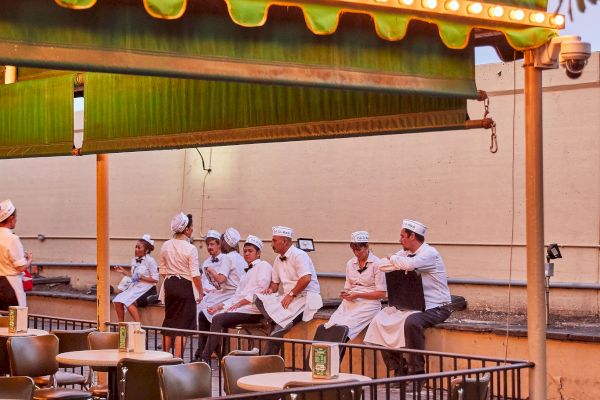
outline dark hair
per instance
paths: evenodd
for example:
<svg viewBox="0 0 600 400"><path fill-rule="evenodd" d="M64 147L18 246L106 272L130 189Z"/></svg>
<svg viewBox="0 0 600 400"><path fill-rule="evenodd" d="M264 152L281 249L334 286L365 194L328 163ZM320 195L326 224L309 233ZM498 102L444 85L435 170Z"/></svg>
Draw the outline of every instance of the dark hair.
<svg viewBox="0 0 600 400"><path fill-rule="evenodd" d="M210 237L205 239L205 243L209 244L207 243L210 241L215 241L219 246L221 242L221 240L213 237Z"/></svg>
<svg viewBox="0 0 600 400"><path fill-rule="evenodd" d="M188 222L186 226L186 229L193 225L193 219L192 214L187 214L188 220Z"/></svg>
<svg viewBox="0 0 600 400"><path fill-rule="evenodd" d="M368 247L368 243L364 242L360 242L362 243L350 243L350 247L354 249L354 248L367 247Z"/></svg>
<svg viewBox="0 0 600 400"><path fill-rule="evenodd" d="M405 228L404 228L408 236L410 236L410 234L414 234L416 239L421 243L424 243L425 239L424 236L417 233L409 229Z"/></svg>
<svg viewBox="0 0 600 400"><path fill-rule="evenodd" d="M262 251L258 248L259 247L251 243L246 243L245 242L244 247L248 246L252 246L256 251L260 253Z"/></svg>
<svg viewBox="0 0 600 400"><path fill-rule="evenodd" d="M150 244L150 243L143 239L139 239L139 243L140 241L143 245L145 249L147 254L151 253L154 249L154 246Z"/></svg>

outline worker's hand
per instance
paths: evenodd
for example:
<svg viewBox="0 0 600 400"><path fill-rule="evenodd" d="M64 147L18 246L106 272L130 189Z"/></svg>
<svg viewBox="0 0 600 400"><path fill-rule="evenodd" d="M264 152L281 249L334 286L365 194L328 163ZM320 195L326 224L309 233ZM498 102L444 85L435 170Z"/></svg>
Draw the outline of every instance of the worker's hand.
<svg viewBox="0 0 600 400"><path fill-rule="evenodd" d="M265 289L261 292L259 293L263 294L267 294L268 295L273 293L272 289L270 287L266 289Z"/></svg>
<svg viewBox="0 0 600 400"><path fill-rule="evenodd" d="M202 299L203 300L204 295L201 291L198 296L198 300L197 298L196 303L199 303L197 304L201 303Z"/></svg>
<svg viewBox="0 0 600 400"><path fill-rule="evenodd" d="M287 309L291 302L293 301L293 299L295 298L288 294L286 294L282 300L281 303L283 308L286 309Z"/></svg>

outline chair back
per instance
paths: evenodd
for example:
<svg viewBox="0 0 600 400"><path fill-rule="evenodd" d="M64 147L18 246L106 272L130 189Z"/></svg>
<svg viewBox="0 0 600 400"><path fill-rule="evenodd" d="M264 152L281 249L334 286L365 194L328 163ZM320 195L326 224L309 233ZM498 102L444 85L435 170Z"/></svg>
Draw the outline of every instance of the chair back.
<svg viewBox="0 0 600 400"><path fill-rule="evenodd" d="M59 353L63 353L67 352L88 350L88 337L89 333L97 331L93 328L82 330L54 330L49 333L54 334L59 340ZM64 366L64 364L60 364L60 366Z"/></svg>
<svg viewBox="0 0 600 400"><path fill-rule="evenodd" d="M207 363L201 362L194 362L196 363L173 365L166 365L158 367L158 378L161 400L186 400L194 398L208 397L212 397L212 372L210 367Z"/></svg>
<svg viewBox="0 0 600 400"><path fill-rule="evenodd" d="M452 380L450 390L451 395L450 400L488 400L490 392L490 373L486 373L477 380L476 378L468 378L464 379L460 377Z"/></svg>
<svg viewBox="0 0 600 400"><path fill-rule="evenodd" d="M8 338L6 337L0 337L0 375L6 375L10 374L10 367L8 354L7 349L7 342Z"/></svg>
<svg viewBox="0 0 600 400"><path fill-rule="evenodd" d="M224 381L224 389L227 395L243 393L249 392L237 386L238 379L244 376L255 374L275 372L283 372L285 366L283 358L277 355L253 356L234 356L228 355L223 358L222 362Z"/></svg>
<svg viewBox="0 0 600 400"><path fill-rule="evenodd" d="M4 315L0 316L0 327L8 327L9 325L9 316L2 316Z"/></svg>
<svg viewBox="0 0 600 400"><path fill-rule="evenodd" d="M36 377L46 375L54 375L57 371L59 366L56 357L58 353L59 341L55 335L44 335L40 336L32 336L10 337L7 343L7 348L12 376L25 376Z"/></svg>
<svg viewBox="0 0 600 400"><path fill-rule="evenodd" d="M119 346L119 332L108 332L94 331L87 334L88 346L89 350L117 349Z"/></svg>
<svg viewBox="0 0 600 400"><path fill-rule="evenodd" d="M362 395L362 391L360 387L354 388L328 389L298 394L294 393L286 397L286 399L293 400L360 400ZM310 387L324 384L327 382L314 382L292 381L284 384L284 389ZM346 383L359 382L355 379L337 383Z"/></svg>
<svg viewBox="0 0 600 400"><path fill-rule="evenodd" d="M0 393L3 398L18 400L32 400L35 387L33 379L26 376L14 376L12 377L0 377Z"/></svg>
<svg viewBox="0 0 600 400"><path fill-rule="evenodd" d="M259 354L259 349L257 348L253 348L250 350L239 350L239 349L231 351L228 355L233 356L258 356Z"/></svg>
<svg viewBox="0 0 600 400"><path fill-rule="evenodd" d="M184 360L177 358L162 360L141 360L124 358L119 361L117 368L117 377L119 396L119 400L136 400L140 399L149 400L161 400L161 395L158 380L158 367L164 365L171 365L182 364Z"/></svg>

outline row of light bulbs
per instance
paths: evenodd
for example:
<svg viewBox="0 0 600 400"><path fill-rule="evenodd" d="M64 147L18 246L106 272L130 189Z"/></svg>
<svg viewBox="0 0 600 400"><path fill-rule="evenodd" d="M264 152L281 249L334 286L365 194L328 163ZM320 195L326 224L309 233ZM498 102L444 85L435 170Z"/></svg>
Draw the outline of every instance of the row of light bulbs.
<svg viewBox="0 0 600 400"><path fill-rule="evenodd" d="M552 14L513 7L487 4L475 1L445 0L447 1L433 0L397 0L400 4L407 7L420 6L426 10L436 11L444 13L454 13L457 15L486 19L510 21L515 23L548 27L559 29L564 28L565 20L565 16L558 14ZM386 3L390 0L374 0L380 3Z"/></svg>

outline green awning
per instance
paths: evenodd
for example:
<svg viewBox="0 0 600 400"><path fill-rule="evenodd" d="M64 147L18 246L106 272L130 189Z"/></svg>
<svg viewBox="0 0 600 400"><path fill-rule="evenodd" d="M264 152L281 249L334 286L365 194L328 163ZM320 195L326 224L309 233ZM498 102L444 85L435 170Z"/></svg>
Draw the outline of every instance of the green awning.
<svg viewBox="0 0 600 400"><path fill-rule="evenodd" d="M331 89L310 88L246 83L178 79L94 73L86 73L84 77L85 87L85 135L82 154L208 146L328 138L464 128L467 118L465 98L412 95Z"/></svg>
<svg viewBox="0 0 600 400"><path fill-rule="evenodd" d="M0 85L0 158L15 158L41 156L68 155L72 151L74 122L73 113L73 91L75 74L71 73L65 75L43 79L32 80L9 85Z"/></svg>

